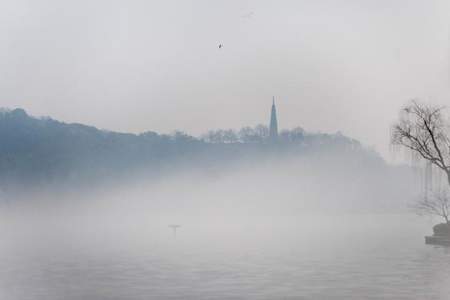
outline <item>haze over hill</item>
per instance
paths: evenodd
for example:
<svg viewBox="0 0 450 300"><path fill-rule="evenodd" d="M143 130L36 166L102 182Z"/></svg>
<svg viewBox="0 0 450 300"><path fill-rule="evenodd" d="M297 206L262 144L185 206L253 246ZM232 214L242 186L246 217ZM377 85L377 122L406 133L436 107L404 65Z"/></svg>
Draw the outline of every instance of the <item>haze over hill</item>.
<svg viewBox="0 0 450 300"><path fill-rule="evenodd" d="M87 190L91 192L100 186L132 185L138 182L148 187L160 184L162 180L178 178L176 182L170 181L175 187L191 182L189 194L201 192L196 183L217 190L215 198L223 198L228 192L230 198L242 198L232 194L247 189L254 189L252 199L260 203L272 193L285 193L294 202L308 194L308 198L317 205L325 200L333 202L332 198L346 199L346 207L361 206L393 205L400 207L401 194L408 191L407 185L412 180L406 168L388 166L377 153L362 146L358 141L339 134L308 133L299 128L281 131L276 142L271 141L267 126L245 127L237 132L230 130L217 130L208 132L199 139L179 131L166 135L149 131L139 134L121 133L103 130L80 124L68 124L48 118L37 118L30 116L22 109L4 110L0 114L0 185L4 193L12 195L30 190L37 191L65 190L74 191ZM189 206L197 207L194 200Z"/></svg>

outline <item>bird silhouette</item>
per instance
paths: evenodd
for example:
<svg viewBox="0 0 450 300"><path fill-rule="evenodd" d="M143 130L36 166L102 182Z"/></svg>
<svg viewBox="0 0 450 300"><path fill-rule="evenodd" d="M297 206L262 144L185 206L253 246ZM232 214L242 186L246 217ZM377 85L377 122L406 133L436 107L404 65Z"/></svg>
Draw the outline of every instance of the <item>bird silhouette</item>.
<svg viewBox="0 0 450 300"><path fill-rule="evenodd" d="M219 44L218 48L221 49L223 46L223 44Z"/></svg>
<svg viewBox="0 0 450 300"><path fill-rule="evenodd" d="M254 14L254 12L250 12L241 16L243 17L241 18L251 18Z"/></svg>

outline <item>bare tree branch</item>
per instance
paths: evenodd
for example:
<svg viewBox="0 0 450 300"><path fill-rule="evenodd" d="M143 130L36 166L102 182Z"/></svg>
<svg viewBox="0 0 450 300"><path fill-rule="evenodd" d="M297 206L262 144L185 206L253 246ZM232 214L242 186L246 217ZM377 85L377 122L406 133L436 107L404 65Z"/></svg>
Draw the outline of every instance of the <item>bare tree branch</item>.
<svg viewBox="0 0 450 300"><path fill-rule="evenodd" d="M444 219L447 224L450 224L449 218L450 218L449 214L450 208L450 194L448 189L432 193L430 197L423 198L416 203L413 207L416 212L420 215L436 216Z"/></svg>
<svg viewBox="0 0 450 300"><path fill-rule="evenodd" d="M448 183L450 184L450 141L449 124L444 121L443 110L445 108L422 104L417 101L413 100L402 109L399 121L393 126L391 140L392 144L402 146L417 154L424 159L430 162L442 170L446 173Z"/></svg>

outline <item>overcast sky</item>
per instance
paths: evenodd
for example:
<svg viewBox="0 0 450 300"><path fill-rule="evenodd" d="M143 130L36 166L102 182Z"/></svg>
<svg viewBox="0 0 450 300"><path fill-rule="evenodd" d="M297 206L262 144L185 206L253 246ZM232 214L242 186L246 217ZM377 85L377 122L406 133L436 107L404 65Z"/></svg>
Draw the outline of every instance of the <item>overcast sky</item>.
<svg viewBox="0 0 450 300"><path fill-rule="evenodd" d="M340 132L358 139L387 156L390 124L396 119L399 108L409 99L417 97L441 103L449 102L450 70L449 56L450 0L322 0L268 1L223 0L219 1L81 0L1 0L0 5L0 107L20 107L37 116L48 116L68 122L80 122L111 130L138 132L149 130L165 132L181 129L195 135L217 128L234 128L268 122L272 95L276 97L280 128L301 126L310 131Z"/></svg>

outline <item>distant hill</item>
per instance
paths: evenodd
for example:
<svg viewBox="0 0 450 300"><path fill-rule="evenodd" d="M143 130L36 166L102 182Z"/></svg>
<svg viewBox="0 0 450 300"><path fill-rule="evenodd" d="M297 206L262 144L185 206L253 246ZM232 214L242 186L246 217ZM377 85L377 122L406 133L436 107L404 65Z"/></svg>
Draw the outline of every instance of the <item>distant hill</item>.
<svg viewBox="0 0 450 300"><path fill-rule="evenodd" d="M211 131L199 138L177 131L170 135L156 133L151 131L138 134L111 132L80 124L68 124L48 118L38 118L30 116L22 109L7 110L3 108L0 112L0 187L4 190L38 186L67 185L90 185L114 179L120 180L144 174L158 177L163 172L169 172L184 168L191 168L208 172L217 173L233 166L259 164L263 161L301 157L314 161L327 162L331 172L339 173L338 170L350 169L355 170L387 170L387 166L381 157L376 153L363 147L358 141L339 134L320 134L308 133L299 128L281 131L278 143L269 143L267 137L267 127L259 125L254 128L245 127L238 131L228 130Z"/></svg>
<svg viewBox="0 0 450 300"><path fill-rule="evenodd" d="M30 116L22 109L7 110L3 109L0 113L0 180L2 185L15 183L38 184L73 181L73 182L84 181L89 182L93 179L97 179L117 173L130 171L137 168L159 166L162 160L199 149L201 142L179 132L171 136L147 132L139 135L104 131L93 127L80 124L68 124L48 118L37 118Z"/></svg>

